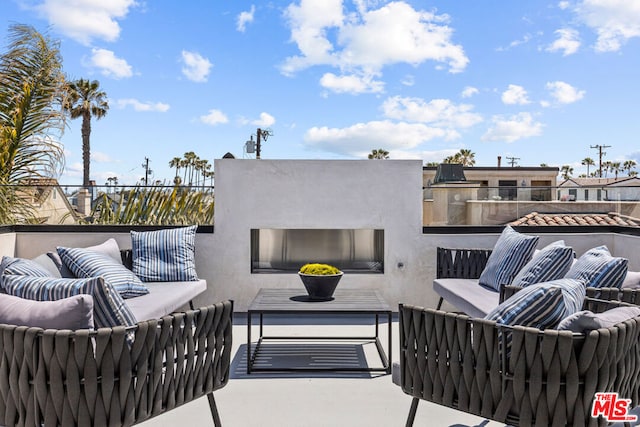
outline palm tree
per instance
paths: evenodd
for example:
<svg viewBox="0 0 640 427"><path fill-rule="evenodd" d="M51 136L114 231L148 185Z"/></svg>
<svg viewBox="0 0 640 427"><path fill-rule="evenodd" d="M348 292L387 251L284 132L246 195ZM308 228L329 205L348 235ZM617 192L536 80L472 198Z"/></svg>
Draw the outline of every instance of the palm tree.
<svg viewBox="0 0 640 427"><path fill-rule="evenodd" d="M181 160L183 160L179 157L174 157L169 163L170 168L176 168L176 173L175 177L177 177L179 176L179 172L181 165Z"/></svg>
<svg viewBox="0 0 640 427"><path fill-rule="evenodd" d="M59 42L52 40L38 32L31 26L16 24L9 27L8 50L0 56L0 223L7 224L35 219L33 209L28 200L16 186L21 184L32 178L47 177L57 177L63 166L64 158L62 147L56 140L64 131L65 117L61 108L65 83L59 46Z"/></svg>
<svg viewBox="0 0 640 427"><path fill-rule="evenodd" d="M595 166L595 162L592 158L588 157L581 161L581 163L583 166L587 166L587 170L586 175L589 176L589 167L591 166Z"/></svg>
<svg viewBox="0 0 640 427"><path fill-rule="evenodd" d="M621 162L617 161L619 162L611 162L610 168L611 170L615 175L615 179L617 180L619 172L620 172L623 170L621 164Z"/></svg>
<svg viewBox="0 0 640 427"><path fill-rule="evenodd" d="M82 138L83 166L83 187L88 188L90 179L90 148L91 118L100 119L105 116L109 108L108 102L104 91L99 90L99 82L96 80L91 81L83 79L79 79L68 84L68 98L63 106L73 120L82 116L82 126L81 130Z"/></svg>
<svg viewBox="0 0 640 427"><path fill-rule="evenodd" d="M563 165L561 168L561 172L562 178L566 180L570 178L573 173L573 168L569 165Z"/></svg>
<svg viewBox="0 0 640 427"><path fill-rule="evenodd" d="M608 173L611 167L612 162L610 161L606 161L602 163L603 169L602 167L603 172L604 170L605 178L608 177ZM600 173L600 177L602 177L602 176Z"/></svg>
<svg viewBox="0 0 640 427"><path fill-rule="evenodd" d="M456 163L460 163L464 166L470 167L475 165L475 153L468 149L461 149L455 156L459 162Z"/></svg>
<svg viewBox="0 0 640 427"><path fill-rule="evenodd" d="M627 171L627 175L629 176L633 176L631 175L632 169L638 164L633 160L625 160L623 164L623 169Z"/></svg>
<svg viewBox="0 0 640 427"><path fill-rule="evenodd" d="M373 149L371 153L369 154L368 155L368 159L389 159L389 152L381 148L379 149Z"/></svg>

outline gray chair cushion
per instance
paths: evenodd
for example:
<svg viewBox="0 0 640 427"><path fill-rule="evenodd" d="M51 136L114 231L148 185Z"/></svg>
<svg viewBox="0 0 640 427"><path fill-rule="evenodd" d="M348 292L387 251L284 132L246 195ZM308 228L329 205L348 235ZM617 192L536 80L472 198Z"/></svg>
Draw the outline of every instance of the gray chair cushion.
<svg viewBox="0 0 640 427"><path fill-rule="evenodd" d="M442 297L456 308L470 316L475 317L483 318L490 312L499 305L499 292L495 290L479 285L477 279L442 278L434 280L433 289Z"/></svg>
<svg viewBox="0 0 640 427"><path fill-rule="evenodd" d="M205 279L196 281L174 282L157 282L147 283L147 287L149 291L147 295L126 299L125 302L135 316L138 322L152 319L156 319L173 312L179 309L185 305L191 300L206 290L207 286Z"/></svg>

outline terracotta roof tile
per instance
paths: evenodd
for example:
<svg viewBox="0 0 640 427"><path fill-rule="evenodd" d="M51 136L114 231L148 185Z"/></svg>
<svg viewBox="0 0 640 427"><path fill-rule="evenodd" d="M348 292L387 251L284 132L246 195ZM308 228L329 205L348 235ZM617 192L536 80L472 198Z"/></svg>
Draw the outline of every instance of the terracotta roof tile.
<svg viewBox="0 0 640 427"><path fill-rule="evenodd" d="M510 223L510 225L519 226L598 226L617 225L631 227L640 227L640 218L636 218L619 214L614 212L608 213L595 213L591 214L571 213L544 213L532 212Z"/></svg>

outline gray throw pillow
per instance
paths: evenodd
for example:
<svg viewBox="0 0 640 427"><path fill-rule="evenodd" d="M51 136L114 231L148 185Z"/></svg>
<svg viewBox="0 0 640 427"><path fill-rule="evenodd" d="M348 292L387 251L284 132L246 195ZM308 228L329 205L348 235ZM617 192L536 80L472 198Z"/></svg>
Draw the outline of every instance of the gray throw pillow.
<svg viewBox="0 0 640 427"><path fill-rule="evenodd" d="M627 271L627 273L624 280L622 284L622 288L635 289L636 289L640 288L640 272L638 271Z"/></svg>
<svg viewBox="0 0 640 427"><path fill-rule="evenodd" d="M38 327L46 329L67 329L71 330L84 329L90 329L94 328L93 315L93 299L90 295L82 294L54 301L36 301L5 294L0 294L0 323L21 326Z"/></svg>
<svg viewBox="0 0 640 427"><path fill-rule="evenodd" d="M560 330L567 330L578 333L582 333L601 328L608 328L626 320L640 316L640 307L634 306L626 306L611 309L601 313L594 313L590 311L579 311L567 317L561 321L557 327Z"/></svg>

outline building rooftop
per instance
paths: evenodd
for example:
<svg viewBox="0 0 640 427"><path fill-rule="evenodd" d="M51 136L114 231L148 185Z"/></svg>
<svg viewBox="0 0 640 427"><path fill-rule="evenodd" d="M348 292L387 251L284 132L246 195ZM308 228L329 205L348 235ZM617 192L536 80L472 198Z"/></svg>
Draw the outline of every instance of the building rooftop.
<svg viewBox="0 0 640 427"><path fill-rule="evenodd" d="M510 223L513 226L609 226L613 225L633 227L640 227L640 218L631 217L613 212L607 213L592 213L588 214L570 213L543 213L533 212Z"/></svg>

